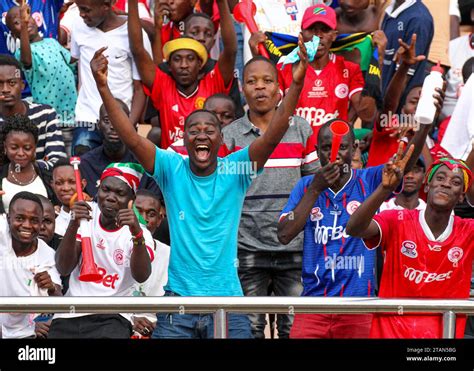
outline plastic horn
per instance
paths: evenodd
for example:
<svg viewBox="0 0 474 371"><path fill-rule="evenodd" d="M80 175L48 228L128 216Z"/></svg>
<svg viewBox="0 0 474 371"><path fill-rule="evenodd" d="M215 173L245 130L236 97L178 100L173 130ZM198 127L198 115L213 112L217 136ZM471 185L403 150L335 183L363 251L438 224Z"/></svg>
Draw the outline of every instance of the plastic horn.
<svg viewBox="0 0 474 371"><path fill-rule="evenodd" d="M92 245L90 225L88 221L82 218L80 222L81 235L82 257L82 264L79 279L80 281L89 282L96 282L102 280L102 276L99 272L95 263L92 249ZM76 183L77 201L84 201L84 198L81 186L81 177L79 169L80 159L79 157L71 157L70 162L74 169Z"/></svg>
<svg viewBox="0 0 474 371"><path fill-rule="evenodd" d="M342 139L346 134L348 134L350 129L348 124L346 122L339 120L332 122L329 128L333 136L332 140L332 144L330 158L330 162L335 162L337 157Z"/></svg>
<svg viewBox="0 0 474 371"><path fill-rule="evenodd" d="M259 31L256 23L254 17L256 13L256 7L252 0L243 0L235 5L233 12L234 18L237 22L245 24L249 31L253 34ZM268 53L263 44L259 42L258 48L259 54L267 58L270 58Z"/></svg>

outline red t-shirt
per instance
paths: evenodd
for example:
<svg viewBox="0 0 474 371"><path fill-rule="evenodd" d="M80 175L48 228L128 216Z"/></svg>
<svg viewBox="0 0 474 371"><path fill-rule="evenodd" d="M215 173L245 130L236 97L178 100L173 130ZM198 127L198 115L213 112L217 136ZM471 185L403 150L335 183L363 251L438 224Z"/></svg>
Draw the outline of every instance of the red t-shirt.
<svg viewBox="0 0 474 371"><path fill-rule="evenodd" d="M206 99L212 95L218 93L228 94L230 88L230 84L226 87L217 63L214 68L201 79L195 92L191 96L186 96L179 92L176 86L176 82L171 76L157 68L154 82L151 91L144 86L145 95L150 96L154 106L159 111L161 128L161 148L165 149L179 139L183 138L184 123L187 116L192 112L198 109L202 109Z"/></svg>
<svg viewBox="0 0 474 371"><path fill-rule="evenodd" d="M368 248L375 248L380 244L383 250L384 258L384 264L379 293L380 298L415 298L448 299L469 299L473 255L474 251L474 240L471 235L474 228L474 219L462 219L455 216L451 233L444 242L430 240L420 222L420 210L391 210L383 212L373 217L380 229L381 237L380 241L365 241ZM396 314L374 314L371 332L371 338L441 338L443 331L442 314L405 314L400 315ZM457 315L456 338L463 338L466 320L465 316Z"/></svg>
<svg viewBox="0 0 474 371"><path fill-rule="evenodd" d="M346 120L348 119L348 113L349 101L353 94L362 91L364 84L364 79L361 71L359 65L345 60L343 57L331 54L329 63L318 73L313 67L308 66L303 89L301 93L296 109L295 114L302 117L308 121L312 127L316 139L320 126L329 120L337 117ZM286 64L282 71L279 63L278 68L280 86L285 95L291 84L292 80L292 64Z"/></svg>
<svg viewBox="0 0 474 371"><path fill-rule="evenodd" d="M372 140L370 146L366 167L370 167L382 165L387 163L392 156L397 153L398 149L399 143L397 136L391 137L390 138L390 134L394 133L394 130L390 128L383 128L379 131L374 125Z"/></svg>
<svg viewBox="0 0 474 371"><path fill-rule="evenodd" d="M168 41L176 39L181 37L183 32L184 32L184 23L180 22L177 24L171 21L170 22L164 25L163 26L161 30L162 45L164 46ZM180 25L181 23L182 30L180 30Z"/></svg>

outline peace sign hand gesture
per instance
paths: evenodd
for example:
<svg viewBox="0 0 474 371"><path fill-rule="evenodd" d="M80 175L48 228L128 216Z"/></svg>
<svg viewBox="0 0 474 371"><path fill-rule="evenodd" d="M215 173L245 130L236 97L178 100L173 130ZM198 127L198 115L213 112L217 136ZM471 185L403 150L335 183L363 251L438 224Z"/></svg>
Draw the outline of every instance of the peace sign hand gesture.
<svg viewBox="0 0 474 371"><path fill-rule="evenodd" d="M384 189L394 190L399 185L403 178L405 168L414 150L414 145L410 145L410 146L404 155L403 151L404 143L400 141L398 150L395 158L390 160L385 166L383 170L382 179L382 185Z"/></svg>

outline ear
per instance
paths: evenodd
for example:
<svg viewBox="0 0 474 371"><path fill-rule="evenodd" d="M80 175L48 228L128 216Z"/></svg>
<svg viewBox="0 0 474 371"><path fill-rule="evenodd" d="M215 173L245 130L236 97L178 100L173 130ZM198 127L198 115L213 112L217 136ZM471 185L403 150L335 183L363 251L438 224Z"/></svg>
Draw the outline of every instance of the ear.
<svg viewBox="0 0 474 371"><path fill-rule="evenodd" d="M86 179L82 179L81 182L82 187L83 191L85 189L87 185L87 181Z"/></svg>
<svg viewBox="0 0 474 371"><path fill-rule="evenodd" d="M335 41L338 34L338 32L339 31L335 30L331 33L331 42L334 42Z"/></svg>
<svg viewBox="0 0 474 371"><path fill-rule="evenodd" d="M458 203L463 203L466 196L466 195L465 193L461 193L460 197L459 195Z"/></svg>

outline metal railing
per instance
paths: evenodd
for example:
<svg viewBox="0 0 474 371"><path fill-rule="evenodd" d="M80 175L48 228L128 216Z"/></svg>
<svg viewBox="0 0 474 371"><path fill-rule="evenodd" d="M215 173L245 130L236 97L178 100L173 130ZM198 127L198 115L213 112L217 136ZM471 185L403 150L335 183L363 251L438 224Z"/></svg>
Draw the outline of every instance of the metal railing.
<svg viewBox="0 0 474 371"><path fill-rule="evenodd" d="M227 313L269 313L284 314L307 313L342 313L346 314L367 313L396 313L400 315L406 313L438 313L443 314L443 338L454 338L456 323L456 314L474 314L474 300L404 299L398 299L322 297L188 297L171 296L167 297L0 297L0 313L114 313L179 313L183 314L200 313L214 313L214 326L215 338L227 338L227 325L226 317Z"/></svg>

